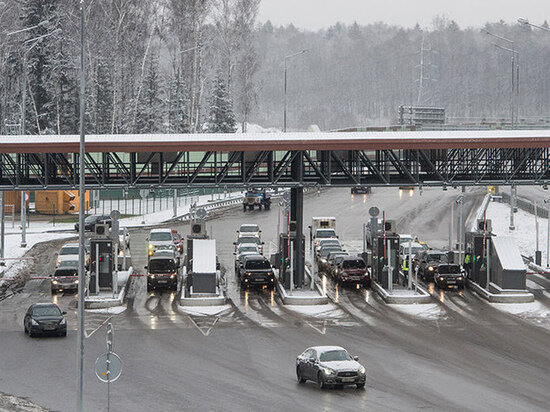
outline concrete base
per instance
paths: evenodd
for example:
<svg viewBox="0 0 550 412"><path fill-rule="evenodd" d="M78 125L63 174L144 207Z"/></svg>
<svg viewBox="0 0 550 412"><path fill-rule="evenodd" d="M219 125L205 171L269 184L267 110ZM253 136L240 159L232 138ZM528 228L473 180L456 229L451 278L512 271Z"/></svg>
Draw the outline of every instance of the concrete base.
<svg viewBox="0 0 550 412"><path fill-rule="evenodd" d="M315 285L315 290L311 291L307 288L307 292L314 292L312 293L304 294L299 290L294 290L291 296L280 283L277 283L277 288L284 304L287 305L321 305L328 304L329 300L327 296L323 294L317 285Z"/></svg>
<svg viewBox="0 0 550 412"><path fill-rule="evenodd" d="M98 309L109 308L118 306L122 305L125 299L130 279L133 272L133 267L130 267L126 274L125 273L126 278L118 294L112 297L112 292L101 292L97 295L85 297L84 304L85 309Z"/></svg>
<svg viewBox="0 0 550 412"><path fill-rule="evenodd" d="M188 293L184 290L182 290L182 294L184 294L180 299L180 306L218 306L226 304L226 298L223 293L218 287L217 290L218 293L193 293L192 288L188 296L184 296Z"/></svg>
<svg viewBox="0 0 550 412"><path fill-rule="evenodd" d="M408 294L403 294L395 293L398 291L394 291L394 293L390 293L386 290L377 282L373 280L372 285L372 289L383 299L385 303L390 304L426 304L432 302L432 298L430 294L425 289L418 285L415 285L416 293L413 294L410 290Z"/></svg>
<svg viewBox="0 0 550 412"><path fill-rule="evenodd" d="M534 301L534 295L528 291L516 290L503 290L498 285L491 283L489 285L489 291L471 280L468 280L469 287L481 296L490 302L495 303L529 303Z"/></svg>

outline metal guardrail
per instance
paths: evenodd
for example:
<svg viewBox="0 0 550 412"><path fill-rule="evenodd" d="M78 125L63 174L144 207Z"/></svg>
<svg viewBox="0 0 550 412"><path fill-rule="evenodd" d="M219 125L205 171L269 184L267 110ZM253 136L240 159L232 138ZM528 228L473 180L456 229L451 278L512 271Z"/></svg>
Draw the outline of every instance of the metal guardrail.
<svg viewBox="0 0 550 412"><path fill-rule="evenodd" d="M516 197L516 207L533 215L535 211L535 207L534 203L527 199L523 198ZM542 218L548 218L548 209L542 205L538 205L537 208L537 215ZM506 203L510 203L511 197L509 193L498 193Z"/></svg>

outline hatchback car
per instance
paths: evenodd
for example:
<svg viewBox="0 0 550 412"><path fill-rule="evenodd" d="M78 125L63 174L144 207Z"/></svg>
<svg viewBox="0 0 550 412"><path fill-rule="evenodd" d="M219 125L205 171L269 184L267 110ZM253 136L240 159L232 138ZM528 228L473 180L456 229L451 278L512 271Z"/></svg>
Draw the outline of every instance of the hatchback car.
<svg viewBox="0 0 550 412"><path fill-rule="evenodd" d="M84 223L84 230L87 231L94 231L95 229L95 225L98 224L108 224L110 228L112 224L112 218L108 215L91 215L87 217L86 216ZM79 229L79 223L75 223L75 230L78 231Z"/></svg>
<svg viewBox="0 0 550 412"><path fill-rule="evenodd" d="M261 231L258 225L256 224L242 224L237 232L239 237L244 236L254 236L260 238L261 236Z"/></svg>
<svg viewBox="0 0 550 412"><path fill-rule="evenodd" d="M296 360L296 373L299 384L310 380L316 383L322 389L330 385L335 385L342 386L348 384L355 384L357 388L364 388L366 381L366 372L365 367L358 362L358 357L352 357L344 348L335 346L319 346L306 349Z"/></svg>
<svg viewBox="0 0 550 412"><path fill-rule="evenodd" d="M51 334L61 336L67 336L67 326L65 316L66 312L62 312L56 304L52 303L37 303L30 306L27 311L24 318L24 331L31 337L39 335L44 335Z"/></svg>

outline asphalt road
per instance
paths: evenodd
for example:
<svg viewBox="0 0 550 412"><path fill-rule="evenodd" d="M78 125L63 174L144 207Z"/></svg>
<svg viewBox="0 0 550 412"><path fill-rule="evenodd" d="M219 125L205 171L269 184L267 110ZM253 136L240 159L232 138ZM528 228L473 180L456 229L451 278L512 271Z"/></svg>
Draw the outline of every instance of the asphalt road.
<svg viewBox="0 0 550 412"><path fill-rule="evenodd" d="M239 224L247 222L260 224L267 251L270 241L276 237L277 206L270 211L243 212L240 208L219 212L206 225L216 241L220 260L225 271L231 303L225 311L215 316L191 316L178 309L176 293L146 292L145 279L138 276L131 281L126 311L116 314L87 312L85 397L86 409L92 411L106 409L106 385L99 382L92 371L95 359L105 351L105 322L112 321L115 331L115 350L125 363L122 376L112 387L111 410L271 411L442 410L488 410L530 411L547 410L550 400L550 356L546 350L550 332L542 326L499 311L468 290L461 293L435 291L430 317L414 316L384 304L369 291L329 288L329 295L335 300L323 312L312 315L284 306L277 295L268 291L240 291L233 272L233 243ZM22 316L31 302L51 300L48 283L30 280L21 293L0 302L0 391L27 398L51 410L68 411L75 409L76 375L75 295L57 296L58 304L68 311L69 333L67 338L28 338L22 332ZM447 245L449 205L458 191L425 190L423 196L402 194L401 199L396 190L379 190L368 196L350 194L346 189L332 189L305 197L304 226L316 215L336 216L339 235L351 249L360 247L361 224L368 219L368 207L375 205L385 210L388 218L397 220L400 233L411 233L436 246ZM366 366L368 377L366 390L350 388L321 391L312 383L298 384L295 377L294 358L310 345L343 345ZM131 232L132 253L137 272L143 272L146 230ZM480 193L468 194L467 209L479 200ZM182 234L189 231L188 225L176 225ZM40 265L35 270L48 271L48 265ZM40 253L53 255L56 249Z"/></svg>

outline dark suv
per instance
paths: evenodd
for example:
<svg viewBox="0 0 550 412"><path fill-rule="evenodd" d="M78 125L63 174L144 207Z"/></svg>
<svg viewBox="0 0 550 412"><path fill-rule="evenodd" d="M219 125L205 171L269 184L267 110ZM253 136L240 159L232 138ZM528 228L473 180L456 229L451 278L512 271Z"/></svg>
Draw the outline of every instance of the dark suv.
<svg viewBox="0 0 550 412"><path fill-rule="evenodd" d="M238 276L242 287L246 287L252 285L266 286L271 288L274 287L275 281L275 277L274 272L268 259L261 255L247 255L243 258L243 262L239 269Z"/></svg>
<svg viewBox="0 0 550 412"><path fill-rule="evenodd" d="M108 215L91 215L87 217L86 216L84 223L84 230L87 231L94 231L95 229L95 225L98 224L108 224L110 228L112 224L112 218ZM75 223L75 230L78 231L79 229L79 223Z"/></svg>
<svg viewBox="0 0 550 412"><path fill-rule="evenodd" d="M434 277L434 279L436 286L442 289L452 287L456 287L459 289L464 289L465 281L464 274L462 269L460 265L456 264L441 264L437 267L437 271Z"/></svg>
<svg viewBox="0 0 550 412"><path fill-rule="evenodd" d="M147 267L146 265L147 273L147 291L149 292L154 289L160 288L169 289L176 291L177 289L177 284L178 266L174 252L170 251L159 251L150 258Z"/></svg>
<svg viewBox="0 0 550 412"><path fill-rule="evenodd" d="M434 282L434 275L437 271L437 267L441 264L448 264L448 258L447 253L443 251L431 250L426 250L416 255L414 262L415 266L418 267L418 274L421 278L427 282Z"/></svg>
<svg viewBox="0 0 550 412"><path fill-rule="evenodd" d="M334 276L338 284L342 285L347 284L353 284L355 285L360 284L366 287L370 287L370 279L365 262L362 258L355 256L345 256L339 262L334 269Z"/></svg>

